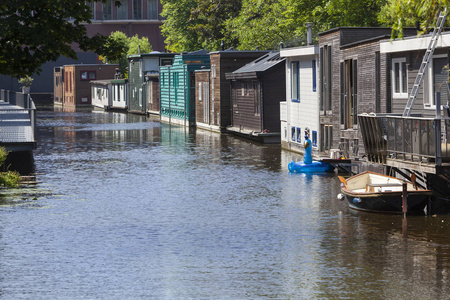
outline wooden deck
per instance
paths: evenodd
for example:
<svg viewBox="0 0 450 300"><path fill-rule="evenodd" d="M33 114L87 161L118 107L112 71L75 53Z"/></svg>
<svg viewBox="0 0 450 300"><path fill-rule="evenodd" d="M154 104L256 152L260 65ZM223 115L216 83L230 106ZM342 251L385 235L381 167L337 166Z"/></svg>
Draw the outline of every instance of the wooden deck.
<svg viewBox="0 0 450 300"><path fill-rule="evenodd" d="M34 104L28 95L24 95L19 93L16 93L18 97L12 97L13 101L8 102L3 99L0 99L0 146L5 147L7 151L12 151L12 152L32 150L36 148L36 141L35 110ZM16 101L16 99L21 97L26 101ZM19 105L11 104L13 103L17 103Z"/></svg>

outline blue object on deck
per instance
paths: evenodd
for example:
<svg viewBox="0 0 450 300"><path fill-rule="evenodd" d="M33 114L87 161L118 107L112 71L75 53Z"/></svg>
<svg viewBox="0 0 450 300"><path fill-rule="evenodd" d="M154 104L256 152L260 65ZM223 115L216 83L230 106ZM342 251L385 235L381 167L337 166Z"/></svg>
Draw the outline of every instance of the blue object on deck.
<svg viewBox="0 0 450 300"><path fill-rule="evenodd" d="M294 161L291 161L288 166L289 171L293 173L316 173L331 172L334 170L334 166L329 163L325 163L320 161L313 161L309 164L305 164L304 162L299 162L295 163Z"/></svg>

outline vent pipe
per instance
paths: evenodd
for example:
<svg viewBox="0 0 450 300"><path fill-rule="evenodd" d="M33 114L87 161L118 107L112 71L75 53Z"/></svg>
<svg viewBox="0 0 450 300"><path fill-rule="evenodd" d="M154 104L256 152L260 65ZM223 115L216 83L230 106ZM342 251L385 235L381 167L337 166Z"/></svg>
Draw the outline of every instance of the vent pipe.
<svg viewBox="0 0 450 300"><path fill-rule="evenodd" d="M307 45L311 45L312 43L312 23L308 22L307 24L306 22L307 34Z"/></svg>

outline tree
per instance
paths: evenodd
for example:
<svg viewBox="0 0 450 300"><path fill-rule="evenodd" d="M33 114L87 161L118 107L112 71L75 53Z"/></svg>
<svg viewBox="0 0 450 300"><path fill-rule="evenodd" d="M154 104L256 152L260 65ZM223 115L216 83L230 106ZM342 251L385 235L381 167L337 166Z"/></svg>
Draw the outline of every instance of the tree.
<svg viewBox="0 0 450 300"><path fill-rule="evenodd" d="M191 18L191 11L197 7L197 0L161 0L161 2L163 9L161 14L165 19L161 28L162 35L165 36L166 48L170 51L176 52L193 51L200 49L202 45L200 42L198 32L191 30L197 23L197 21Z"/></svg>
<svg viewBox="0 0 450 300"><path fill-rule="evenodd" d="M104 45L104 48L109 50L107 51L115 54L113 57L105 56L108 63L118 63L120 72L126 76L127 72L128 61L127 56L129 55L141 53L148 53L152 51L152 47L148 40L146 37L140 38L137 34L131 38L121 31L111 32Z"/></svg>
<svg viewBox="0 0 450 300"><path fill-rule="evenodd" d="M35 72L39 73L41 65L48 61L54 61L61 56L65 56L76 59L76 53L72 46L76 42L82 51L93 51L99 54L108 54L111 58L115 53L109 53L103 46L106 40L105 36L98 34L88 38L84 23L89 23L91 16L90 4L94 0L51 0L47 1L37 0L2 0L0 4L0 73L16 77L23 77L27 75L31 75Z"/></svg>
<svg viewBox="0 0 450 300"><path fill-rule="evenodd" d="M424 33L430 26L434 26L440 12L447 8L450 9L450 0L429 0L425 1L421 0L389 0L383 8L380 14L380 20L385 24L393 27L393 33L398 32L401 37L403 28L407 26L414 26L415 22L419 22L422 30ZM384 17L381 14L385 12L392 12ZM449 24L449 20L447 18L447 24Z"/></svg>

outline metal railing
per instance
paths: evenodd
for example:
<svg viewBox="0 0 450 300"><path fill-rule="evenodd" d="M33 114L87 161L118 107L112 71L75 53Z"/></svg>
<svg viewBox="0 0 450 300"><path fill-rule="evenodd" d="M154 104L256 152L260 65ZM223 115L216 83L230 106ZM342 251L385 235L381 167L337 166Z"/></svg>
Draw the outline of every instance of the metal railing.
<svg viewBox="0 0 450 300"><path fill-rule="evenodd" d="M439 118L409 117L403 117L398 115L380 114L363 114L358 116L367 157L369 161L386 164L387 158L421 164L423 163L441 166L443 162L450 162L450 118L446 117Z"/></svg>

